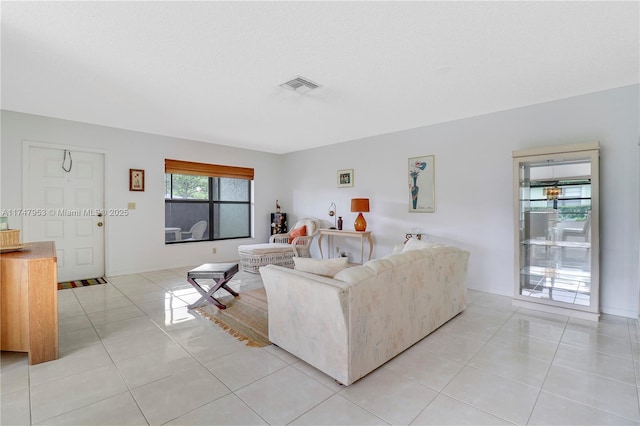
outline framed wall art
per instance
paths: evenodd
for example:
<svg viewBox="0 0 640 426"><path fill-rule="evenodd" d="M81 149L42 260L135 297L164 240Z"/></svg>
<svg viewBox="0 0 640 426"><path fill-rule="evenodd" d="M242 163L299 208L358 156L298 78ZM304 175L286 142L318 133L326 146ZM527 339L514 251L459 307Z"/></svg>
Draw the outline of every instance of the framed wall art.
<svg viewBox="0 0 640 426"><path fill-rule="evenodd" d="M430 156L408 158L408 176L409 198L409 212L422 213L431 213L435 212L435 159L433 155Z"/></svg>
<svg viewBox="0 0 640 426"><path fill-rule="evenodd" d="M343 170L338 170L337 175L337 179L338 187L354 187L354 173L353 169L345 169Z"/></svg>
<svg viewBox="0 0 640 426"><path fill-rule="evenodd" d="M144 191L145 184L144 179L144 170L138 169L130 169L129 177L129 181L130 191Z"/></svg>

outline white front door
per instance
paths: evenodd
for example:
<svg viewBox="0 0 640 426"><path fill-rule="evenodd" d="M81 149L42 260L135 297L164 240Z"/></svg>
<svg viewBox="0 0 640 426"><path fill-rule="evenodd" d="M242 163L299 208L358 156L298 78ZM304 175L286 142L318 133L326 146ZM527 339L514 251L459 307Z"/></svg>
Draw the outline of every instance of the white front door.
<svg viewBox="0 0 640 426"><path fill-rule="evenodd" d="M56 246L59 282L104 276L104 154L33 146L28 146L27 157L28 170L24 206L30 214L25 216L25 242L34 241L54 241Z"/></svg>

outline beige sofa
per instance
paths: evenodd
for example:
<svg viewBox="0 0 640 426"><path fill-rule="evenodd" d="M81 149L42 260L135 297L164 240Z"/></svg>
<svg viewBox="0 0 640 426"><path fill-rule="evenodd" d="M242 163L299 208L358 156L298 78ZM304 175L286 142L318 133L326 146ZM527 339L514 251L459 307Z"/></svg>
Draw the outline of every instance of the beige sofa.
<svg viewBox="0 0 640 426"><path fill-rule="evenodd" d="M268 299L269 331L270 341L332 377L346 386L351 384L422 339L464 309L466 302L466 277L469 253L454 247L441 246L416 250L408 250L368 262L364 265L344 269L331 278L272 265L260 268Z"/></svg>

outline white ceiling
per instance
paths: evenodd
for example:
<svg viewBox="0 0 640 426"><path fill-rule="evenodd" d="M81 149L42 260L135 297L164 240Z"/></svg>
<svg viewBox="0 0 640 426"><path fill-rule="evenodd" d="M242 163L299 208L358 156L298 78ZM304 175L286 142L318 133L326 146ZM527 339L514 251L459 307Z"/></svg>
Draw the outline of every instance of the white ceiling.
<svg viewBox="0 0 640 426"><path fill-rule="evenodd" d="M1 2L1 108L10 110L278 153L285 153L632 84L639 82L639 2L616 2L214 2ZM323 86L304 95L282 89L278 85L299 74Z"/></svg>

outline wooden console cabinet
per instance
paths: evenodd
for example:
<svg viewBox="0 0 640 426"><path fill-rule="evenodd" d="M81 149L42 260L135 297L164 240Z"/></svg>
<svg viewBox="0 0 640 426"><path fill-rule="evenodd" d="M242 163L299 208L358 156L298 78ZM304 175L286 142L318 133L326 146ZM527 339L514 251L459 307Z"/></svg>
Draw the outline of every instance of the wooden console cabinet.
<svg viewBox="0 0 640 426"><path fill-rule="evenodd" d="M37 242L29 244L25 250L0 254L0 349L4 351L28 352L30 365L57 359L59 355L58 338L57 271L57 262L54 242Z"/></svg>

